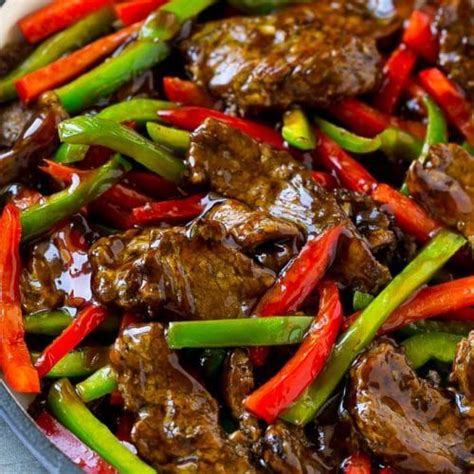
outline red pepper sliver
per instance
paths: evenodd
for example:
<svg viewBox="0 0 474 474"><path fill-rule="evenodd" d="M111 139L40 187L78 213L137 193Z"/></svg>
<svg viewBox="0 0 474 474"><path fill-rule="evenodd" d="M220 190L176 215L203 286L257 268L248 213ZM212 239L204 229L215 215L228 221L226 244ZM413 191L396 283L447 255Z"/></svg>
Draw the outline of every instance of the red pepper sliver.
<svg viewBox="0 0 474 474"><path fill-rule="evenodd" d="M82 73L102 59L113 53L118 47L139 30L141 24L136 24L96 41L76 51L71 54L56 61L25 76L16 82L15 86L20 97L23 102L28 103L36 99L44 92L52 90L66 83L82 74Z"/></svg>
<svg viewBox="0 0 474 474"><path fill-rule="evenodd" d="M20 283L21 261L20 257L21 225L19 210L11 204L7 204L4 209L0 221L0 334L0 363L7 384L16 391L24 393L39 393L40 389L39 376L32 364L30 356L24 337L24 332L20 293Z"/></svg>
<svg viewBox="0 0 474 474"><path fill-rule="evenodd" d="M41 378L44 377L63 357L73 350L93 331L105 320L108 315L107 310L102 307L90 305L81 311L73 321L43 352L37 361L35 365Z"/></svg>
<svg viewBox="0 0 474 474"><path fill-rule="evenodd" d="M439 42L437 36L434 31L432 26L433 20L433 15L425 11L415 10L410 17L403 36L403 42L413 50L417 54L431 63L435 63L437 61L439 49Z"/></svg>
<svg viewBox="0 0 474 474"><path fill-rule="evenodd" d="M187 106L191 106L212 107L214 103L210 96L199 86L191 81L185 80L175 77L165 77L163 80L164 91L167 99L173 102Z"/></svg>
<svg viewBox="0 0 474 474"><path fill-rule="evenodd" d="M117 16L121 21L126 26L145 19L151 13L156 9L165 4L169 0L134 0L132 1L128 1L115 5L115 11Z"/></svg>
<svg viewBox="0 0 474 474"><path fill-rule="evenodd" d="M48 439L63 453L83 470L86 474L116 474L117 472L113 467L108 464L94 451L84 444L45 410L35 420L39 428Z"/></svg>
<svg viewBox="0 0 474 474"><path fill-rule="evenodd" d="M176 184L169 181L153 173L142 171L131 171L125 177L124 182L128 186L140 192L153 197L156 199L163 199L175 197L179 194Z"/></svg>
<svg viewBox="0 0 474 474"><path fill-rule="evenodd" d="M317 183L324 188L328 190L333 190L339 187L337 180L331 175L329 173L317 171L313 171L311 172L313 180Z"/></svg>
<svg viewBox="0 0 474 474"><path fill-rule="evenodd" d="M246 399L245 404L246 409L258 417L263 419L268 423L273 423L282 411L289 407L296 400L321 372L332 350L339 332L343 318L342 307L339 295L339 291L335 283L329 281L319 284L320 304L318 314L309 331L298 350L295 354L278 373Z"/></svg>
<svg viewBox="0 0 474 474"><path fill-rule="evenodd" d="M132 211L124 208L103 198L103 196L101 196L88 207L89 212L94 216L100 218L101 222L120 230L127 230L133 227L132 216Z"/></svg>
<svg viewBox="0 0 474 474"><path fill-rule="evenodd" d="M411 50L402 45L393 52L384 67L384 81L380 90L375 98L375 107L383 112L390 114L394 112L404 89L414 68L417 57Z"/></svg>
<svg viewBox="0 0 474 474"><path fill-rule="evenodd" d="M342 470L344 474L371 474L371 463L370 459L366 454L362 453L354 453L347 459L343 462Z"/></svg>
<svg viewBox="0 0 474 474"><path fill-rule="evenodd" d="M453 311L450 311L449 313L442 315L438 316L446 319L456 321L474 321L474 305L473 307L465 308Z"/></svg>
<svg viewBox="0 0 474 474"><path fill-rule="evenodd" d="M32 13L19 21L18 25L26 39L31 43L36 43L46 38L54 33L66 28L91 13L101 8L111 4L111 0L69 0L67 1L55 1Z"/></svg>
<svg viewBox="0 0 474 474"><path fill-rule="evenodd" d="M436 68L431 68L420 72L419 77L421 84L434 99L446 114L449 120L466 138L470 145L474 146L474 113L463 92L457 85L445 76L445 74Z"/></svg>
<svg viewBox="0 0 474 474"><path fill-rule="evenodd" d="M230 126L240 130L257 140L279 149L285 149L284 141L279 133L275 130L269 127L256 122L228 115L215 110L206 108L189 106L175 109L159 111L158 114L163 121L176 127L190 131L194 131L198 127L203 124L206 119L211 118L224 122Z"/></svg>
<svg viewBox="0 0 474 474"><path fill-rule="evenodd" d="M89 174L89 170L83 170L65 165L54 161L45 159L44 161L44 165L39 166L39 169L53 178L58 181L66 185L71 184L75 175L79 178L85 178Z"/></svg>

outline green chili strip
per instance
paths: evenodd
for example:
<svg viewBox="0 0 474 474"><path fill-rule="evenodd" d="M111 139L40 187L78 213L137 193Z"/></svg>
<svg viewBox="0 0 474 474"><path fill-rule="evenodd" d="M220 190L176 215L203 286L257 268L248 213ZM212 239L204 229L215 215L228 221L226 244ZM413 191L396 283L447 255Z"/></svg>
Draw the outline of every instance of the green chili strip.
<svg viewBox="0 0 474 474"><path fill-rule="evenodd" d="M117 383L115 371L113 369L110 365L106 365L93 374L87 379L76 385L76 391L82 401L86 402L86 403L103 397L113 392L117 389Z"/></svg>
<svg viewBox="0 0 474 474"><path fill-rule="evenodd" d="M301 109L298 108L293 110L289 111L284 114L283 121L282 136L291 146L304 151L314 150L316 146L316 139L313 128L305 114Z"/></svg>
<svg viewBox="0 0 474 474"><path fill-rule="evenodd" d="M22 230L22 240L27 241L44 233L50 230L54 225L77 212L87 204L94 200L109 189L118 182L125 172L129 170L129 166L127 162L119 156L115 156L106 164L90 173L88 177L79 183L74 183L67 189L46 198L44 203L33 206L22 212L21 216Z"/></svg>
<svg viewBox="0 0 474 474"><path fill-rule="evenodd" d="M353 298L353 307L354 311L357 311L365 309L373 300L375 298L373 295L361 292L356 290L354 293Z"/></svg>
<svg viewBox="0 0 474 474"><path fill-rule="evenodd" d="M305 425L314 417L328 399L344 376L357 355L374 339L378 330L394 310L410 297L413 292L432 277L466 241L463 237L458 234L442 229L425 247L411 263L397 276L390 283L372 302L361 314L347 331L339 339L324 370L300 398L284 413L283 418L287 421L300 425Z"/></svg>
<svg viewBox="0 0 474 474"><path fill-rule="evenodd" d="M53 62L69 52L79 48L87 44L96 38L106 33L110 28L115 19L112 9L104 8L93 13L67 29L58 33L44 42L22 63L14 70L6 76L0 79L0 102L11 100L17 97L17 92L14 83L25 75Z"/></svg>
<svg viewBox="0 0 474 474"><path fill-rule="evenodd" d="M104 109L96 115L97 117L105 119L111 120L117 123L122 123L128 121L133 121L139 124L143 124L157 119L157 111L165 109L170 109L176 106L172 103L167 101L163 101L148 99L134 99L118 103ZM80 161L84 159L89 149L88 145L81 145L67 144L63 143L59 148L55 155L55 161L62 163L71 163Z"/></svg>
<svg viewBox="0 0 474 474"><path fill-rule="evenodd" d="M419 158L419 161L423 163L427 156L430 148L433 145L447 143L448 141L448 133L447 122L442 111L436 103L428 96L424 96L423 101L428 113L428 122L426 135L422 153Z"/></svg>
<svg viewBox="0 0 474 474"><path fill-rule="evenodd" d="M467 336L474 328L474 322L434 320L421 320L412 323L400 329L397 334L407 338L415 335L436 332L440 332L463 336Z"/></svg>
<svg viewBox="0 0 474 474"><path fill-rule="evenodd" d="M48 395L48 406L59 422L63 425L88 446L95 451L122 474L156 474L156 471L145 463L120 442L103 423L96 418L88 409L79 398L70 382L66 379L61 379L53 384Z"/></svg>
<svg viewBox="0 0 474 474"><path fill-rule="evenodd" d="M189 150L190 144L190 133L185 131L150 122L147 125L147 131L152 140L156 143L176 152L185 153Z"/></svg>
<svg viewBox="0 0 474 474"><path fill-rule="evenodd" d="M452 363L455 357L458 343L463 339L463 336L446 333L435 332L415 335L401 343L405 348L405 353L414 369L418 369L433 359L445 363Z"/></svg>
<svg viewBox="0 0 474 474"><path fill-rule="evenodd" d="M169 347L173 349L190 348L208 348L250 346L267 346L289 344L295 344L301 342L314 317L287 316L281 317L276 317L198 321L174 322L170 323L166 336Z"/></svg>
<svg viewBox="0 0 474 474"><path fill-rule="evenodd" d="M82 116L61 122L58 128L61 141L74 144L101 145L128 156L152 171L171 181L179 182L184 168L183 162L172 155L165 149L145 138L130 128L102 118Z"/></svg>

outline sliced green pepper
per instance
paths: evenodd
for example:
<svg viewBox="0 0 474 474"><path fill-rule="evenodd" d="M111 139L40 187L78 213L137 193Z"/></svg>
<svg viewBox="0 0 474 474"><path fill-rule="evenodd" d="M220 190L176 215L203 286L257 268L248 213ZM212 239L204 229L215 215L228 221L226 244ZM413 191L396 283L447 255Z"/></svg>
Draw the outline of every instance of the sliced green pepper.
<svg viewBox="0 0 474 474"><path fill-rule="evenodd" d="M356 290L354 293L353 298L353 307L354 311L357 311L365 309L373 300L375 298L373 295L361 292Z"/></svg>
<svg viewBox="0 0 474 474"><path fill-rule="evenodd" d="M21 216L22 230L22 241L27 241L49 231L54 225L77 212L87 204L94 200L109 189L120 180L123 175L130 169L129 165L124 159L119 156L115 156L107 163L101 167L91 172L90 175L79 184L75 183L69 188L46 198L44 203L35 205L22 212Z"/></svg>
<svg viewBox="0 0 474 474"><path fill-rule="evenodd" d="M79 398L70 382L66 379L61 379L53 384L48 395L48 406L57 419L83 442L97 453L114 467L122 474L156 474L156 470L149 466L134 454L115 437L107 427L92 414Z"/></svg>
<svg viewBox="0 0 474 474"><path fill-rule="evenodd" d="M147 125L147 131L152 140L156 143L174 151L181 153L185 153L189 150L190 144L190 133L185 131L150 122Z"/></svg>
<svg viewBox="0 0 474 474"><path fill-rule="evenodd" d="M474 322L431 320L421 320L412 323L400 329L397 334L405 337L434 332L440 332L463 336L467 336L474 328Z"/></svg>
<svg viewBox="0 0 474 474"><path fill-rule="evenodd" d="M415 290L427 281L465 244L466 240L458 234L442 229L425 247L411 263L397 276L390 283L372 302L361 314L351 326L339 339L324 370L320 375L297 401L283 414L282 418L294 424L304 425L312 419L328 399L344 376L352 363L359 353L370 344L379 329L394 310L410 297Z"/></svg>
<svg viewBox="0 0 474 474"><path fill-rule="evenodd" d="M301 109L297 108L290 111L284 114L283 121L282 136L291 146L304 151L314 150L316 146L316 137L313 128L305 114Z"/></svg>
<svg viewBox="0 0 474 474"><path fill-rule="evenodd" d="M74 144L101 145L128 156L152 171L173 182L179 182L184 168L183 162L169 153L166 149L148 140L130 128L102 118L85 116L80 116L63 122L58 127L61 141Z"/></svg>
<svg viewBox="0 0 474 474"><path fill-rule="evenodd" d="M86 403L103 397L111 393L117 389L117 384L116 373L110 365L103 367L93 374L87 379L76 385L76 391L81 399Z"/></svg>

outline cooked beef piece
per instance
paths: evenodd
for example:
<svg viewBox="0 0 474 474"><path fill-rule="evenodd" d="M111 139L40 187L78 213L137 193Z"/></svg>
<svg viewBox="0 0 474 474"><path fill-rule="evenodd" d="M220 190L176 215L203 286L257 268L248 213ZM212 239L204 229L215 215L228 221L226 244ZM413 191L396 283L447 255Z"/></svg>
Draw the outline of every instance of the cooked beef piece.
<svg viewBox="0 0 474 474"><path fill-rule="evenodd" d="M133 426L132 437L141 457L163 472L251 473L255 470L250 464L245 450L229 441L219 424L219 415L217 403L200 383L189 375L179 364L177 354L169 350L164 334L164 329L159 323L127 328L117 340L111 354L111 360L118 376L118 387L124 399L126 408L138 414L139 421Z"/></svg>
<svg viewBox="0 0 474 474"><path fill-rule="evenodd" d="M440 43L439 63L448 72L450 77L462 86L470 98L470 101L474 103L474 4L473 0L447 0L442 2L438 13L437 24L439 31Z"/></svg>
<svg viewBox="0 0 474 474"><path fill-rule="evenodd" d="M274 273L258 265L251 259L236 249L224 245L221 241L225 238L220 225L196 225L187 231L183 228L135 230L101 239L91 249L90 258L94 271L92 286L95 297L104 304L114 304L128 310L144 310L153 316L163 309L185 319L209 319L238 318L248 314L256 302L275 281Z"/></svg>
<svg viewBox="0 0 474 474"><path fill-rule="evenodd" d="M255 210L267 212L273 217L294 223L307 233L318 235L335 224L343 223L347 226L348 235L342 239L337 263L341 280L344 284L365 291L376 291L389 280L390 276L388 269L375 260L366 241L361 237L333 196L314 182L309 171L286 151L278 151L254 140L247 135L218 121L209 119L192 134L191 147L187 161L189 178L192 183L200 185L207 184L214 191L223 196L240 200Z"/></svg>
<svg viewBox="0 0 474 474"><path fill-rule="evenodd" d="M474 418L474 330L469 336L461 341L458 346L452 372L450 378L451 382L457 386L458 392L456 399L462 414L469 416Z"/></svg>
<svg viewBox="0 0 474 474"><path fill-rule="evenodd" d="M454 227L468 238L474 246L474 157L457 144L432 146L428 156L424 163L415 162L410 169L407 181L410 191L421 204L435 217L447 225Z"/></svg>
<svg viewBox="0 0 474 474"><path fill-rule="evenodd" d="M13 148L0 153L0 186L7 184L15 180L19 180L28 182L35 171L36 165L41 159L50 157L56 148L59 142L57 130L57 125L66 117L65 113L56 97L52 94L46 94L44 98L21 133ZM13 137L19 130L13 129L8 136ZM23 119L18 119L16 125L20 125Z"/></svg>
<svg viewBox="0 0 474 474"><path fill-rule="evenodd" d="M379 82L380 72L380 56L372 36L380 32L375 21L353 12L349 12L341 5L321 0L313 4L298 6L271 15L258 17L236 17L208 23L200 30L182 44L193 79L201 85L207 87L211 94L224 100L231 110L244 114L255 113L268 108L284 110L294 103L319 106L327 106L343 97L354 96L372 91Z"/></svg>
<svg viewBox="0 0 474 474"><path fill-rule="evenodd" d="M463 419L458 413L454 404L446 393L433 387L428 381L419 378L408 362L401 350L388 340L383 340L361 355L351 370L348 403L349 410L359 431L374 454L400 473L429 472L443 472L456 473L467 472L467 467L474 467L474 425Z"/></svg>
<svg viewBox="0 0 474 474"><path fill-rule="evenodd" d="M20 137L21 134L27 124L31 119L33 113L32 109L24 107L21 103L15 102L0 109L0 148L11 148Z"/></svg>

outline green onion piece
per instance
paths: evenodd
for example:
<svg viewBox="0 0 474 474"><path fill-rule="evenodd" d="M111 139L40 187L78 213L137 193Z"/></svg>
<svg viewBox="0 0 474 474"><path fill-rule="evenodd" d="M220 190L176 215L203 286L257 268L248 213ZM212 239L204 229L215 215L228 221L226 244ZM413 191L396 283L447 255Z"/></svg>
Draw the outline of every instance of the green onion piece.
<svg viewBox="0 0 474 474"><path fill-rule="evenodd" d="M291 146L304 151L314 150L316 146L316 139L313 128L305 114L301 109L297 108L284 113L283 121L282 136Z"/></svg>
<svg viewBox="0 0 474 474"><path fill-rule="evenodd" d="M171 150L181 153L185 153L189 150L190 144L190 133L185 131L150 122L147 125L147 131L149 135L154 142Z"/></svg>
<svg viewBox="0 0 474 474"><path fill-rule="evenodd" d="M375 298L373 295L361 292L357 290L354 292L353 299L353 307L354 311L357 311L365 309L373 300Z"/></svg>
<svg viewBox="0 0 474 474"><path fill-rule="evenodd" d="M89 378L76 385L76 391L82 401L86 402L86 403L103 397L113 392L117 389L117 381L115 372L111 366L107 365L91 375Z"/></svg>

